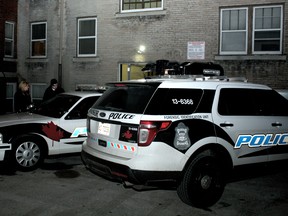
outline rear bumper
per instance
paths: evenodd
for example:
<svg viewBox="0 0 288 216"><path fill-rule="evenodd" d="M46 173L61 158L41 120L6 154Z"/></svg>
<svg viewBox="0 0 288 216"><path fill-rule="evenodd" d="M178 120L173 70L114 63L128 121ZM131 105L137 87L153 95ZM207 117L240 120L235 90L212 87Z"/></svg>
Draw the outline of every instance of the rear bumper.
<svg viewBox="0 0 288 216"><path fill-rule="evenodd" d="M134 184L149 185L153 185L154 182L164 181L167 182L174 182L178 180L182 172L160 171L152 171L132 170L127 166L115 163L101 159L91 155L86 152L82 151L81 153L81 157L84 164L88 169L95 173L110 179L116 180L122 182L126 181L130 182Z"/></svg>

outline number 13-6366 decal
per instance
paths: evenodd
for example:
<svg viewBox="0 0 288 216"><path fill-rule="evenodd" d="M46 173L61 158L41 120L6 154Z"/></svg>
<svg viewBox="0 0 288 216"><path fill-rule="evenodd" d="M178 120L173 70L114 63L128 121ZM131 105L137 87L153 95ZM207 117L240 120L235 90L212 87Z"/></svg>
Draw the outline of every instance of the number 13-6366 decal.
<svg viewBox="0 0 288 216"><path fill-rule="evenodd" d="M191 99L172 99L172 103L178 105L176 104L187 105L193 105L193 100Z"/></svg>

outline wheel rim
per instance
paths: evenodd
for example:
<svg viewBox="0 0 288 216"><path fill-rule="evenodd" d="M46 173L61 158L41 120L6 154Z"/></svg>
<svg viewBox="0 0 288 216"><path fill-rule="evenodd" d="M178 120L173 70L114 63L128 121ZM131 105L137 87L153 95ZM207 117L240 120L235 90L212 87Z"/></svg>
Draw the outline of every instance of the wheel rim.
<svg viewBox="0 0 288 216"><path fill-rule="evenodd" d="M206 161L198 167L195 177L194 183L199 186L203 190L210 190L215 187L216 187L217 183L217 177L218 175L216 170L215 163L213 163L209 160L207 161Z"/></svg>
<svg viewBox="0 0 288 216"><path fill-rule="evenodd" d="M212 181L212 177L208 175L206 175L202 177L200 182L201 186L204 190L206 190L210 188Z"/></svg>
<svg viewBox="0 0 288 216"><path fill-rule="evenodd" d="M24 167L31 167L35 165L39 161L40 157L40 148L35 143L31 142L28 141L21 144L19 146L16 150L16 160L18 164Z"/></svg>

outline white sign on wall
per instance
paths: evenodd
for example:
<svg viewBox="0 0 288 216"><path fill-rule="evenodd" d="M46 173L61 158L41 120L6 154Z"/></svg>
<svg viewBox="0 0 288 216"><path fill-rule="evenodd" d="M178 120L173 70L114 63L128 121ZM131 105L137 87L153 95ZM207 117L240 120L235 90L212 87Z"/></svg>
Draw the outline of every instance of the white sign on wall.
<svg viewBox="0 0 288 216"><path fill-rule="evenodd" d="M191 41L193 42L188 42L187 49L187 59L190 60L204 60L205 58L205 42L203 41Z"/></svg>

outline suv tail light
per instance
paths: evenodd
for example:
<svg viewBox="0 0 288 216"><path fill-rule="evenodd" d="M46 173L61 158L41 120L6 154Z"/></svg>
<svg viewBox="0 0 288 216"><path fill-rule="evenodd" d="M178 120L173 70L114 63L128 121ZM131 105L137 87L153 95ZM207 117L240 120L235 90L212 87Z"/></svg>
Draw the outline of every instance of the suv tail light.
<svg viewBox="0 0 288 216"><path fill-rule="evenodd" d="M159 131L167 129L170 126L171 122L172 121L140 121L140 125L138 131L138 145L141 146L149 146L156 136Z"/></svg>

